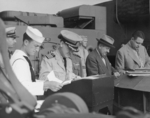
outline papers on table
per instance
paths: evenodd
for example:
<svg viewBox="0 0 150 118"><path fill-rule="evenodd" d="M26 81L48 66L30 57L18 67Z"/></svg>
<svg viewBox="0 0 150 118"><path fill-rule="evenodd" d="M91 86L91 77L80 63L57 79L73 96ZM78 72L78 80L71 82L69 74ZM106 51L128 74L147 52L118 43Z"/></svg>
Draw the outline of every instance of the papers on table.
<svg viewBox="0 0 150 118"><path fill-rule="evenodd" d="M57 78L55 75L54 71L51 71L47 76L48 80L50 81L54 81L59 83L63 85L66 85L71 83L71 80L67 80L63 81Z"/></svg>
<svg viewBox="0 0 150 118"><path fill-rule="evenodd" d="M35 82L25 82L21 83L26 87L24 88L28 88L27 89L31 94L36 96L37 95L43 95L44 93L43 87L44 85L44 81L37 81Z"/></svg>
<svg viewBox="0 0 150 118"><path fill-rule="evenodd" d="M51 71L47 76L47 77L49 81L54 81L60 83L64 82L63 81L59 79L55 76L54 71Z"/></svg>
<svg viewBox="0 0 150 118"><path fill-rule="evenodd" d="M106 77L106 74L102 74L100 75L96 75L84 77L81 79L86 79L93 80L101 78Z"/></svg>
<svg viewBox="0 0 150 118"><path fill-rule="evenodd" d="M67 80L63 82L62 83L63 86L71 83L71 80Z"/></svg>
<svg viewBox="0 0 150 118"><path fill-rule="evenodd" d="M140 69L135 69L135 71L145 71L150 72L150 69L142 68L138 68Z"/></svg>
<svg viewBox="0 0 150 118"><path fill-rule="evenodd" d="M150 76L150 69L137 69L133 71L126 71L126 74L130 76Z"/></svg>

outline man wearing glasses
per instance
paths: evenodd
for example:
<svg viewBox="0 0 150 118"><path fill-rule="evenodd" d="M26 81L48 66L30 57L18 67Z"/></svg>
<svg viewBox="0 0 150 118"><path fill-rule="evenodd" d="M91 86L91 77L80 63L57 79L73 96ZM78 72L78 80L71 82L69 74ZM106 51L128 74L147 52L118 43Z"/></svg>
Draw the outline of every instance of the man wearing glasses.
<svg viewBox="0 0 150 118"><path fill-rule="evenodd" d="M116 55L116 61L115 66L117 70L124 73L126 69L127 70L133 70L141 68L150 68L150 61L149 56L145 47L142 45L144 41L145 37L143 32L141 31L135 31L132 35L131 39L127 44L122 46L118 51Z"/></svg>

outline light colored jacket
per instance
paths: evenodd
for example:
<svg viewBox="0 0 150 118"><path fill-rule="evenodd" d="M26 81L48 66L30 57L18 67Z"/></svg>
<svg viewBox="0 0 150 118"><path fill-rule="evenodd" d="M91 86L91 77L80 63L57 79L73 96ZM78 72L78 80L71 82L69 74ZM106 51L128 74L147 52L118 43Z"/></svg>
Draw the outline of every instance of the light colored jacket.
<svg viewBox="0 0 150 118"><path fill-rule="evenodd" d="M41 63L40 74L40 80L46 80L48 79L47 76L51 71L54 71L55 76L59 79L63 81L69 78L67 78L68 76L68 74L74 74L72 73L73 71L72 62L70 58L67 58L66 60L67 64L66 64L67 66L65 70L63 59L61 55L60 54L59 50L56 50L55 53L55 57L51 57L51 58L44 57Z"/></svg>
<svg viewBox="0 0 150 118"><path fill-rule="evenodd" d="M1 53L0 54L0 66L3 70L4 68L3 59Z"/></svg>
<svg viewBox="0 0 150 118"><path fill-rule="evenodd" d="M116 55L116 61L115 66L118 71L131 70L132 70L136 69L141 68L141 63L133 49L130 45L131 45L130 42L130 40L127 44L122 46L118 51ZM148 54L144 46L140 45L139 50L139 56L143 62L144 66L144 68L150 68L150 59Z"/></svg>

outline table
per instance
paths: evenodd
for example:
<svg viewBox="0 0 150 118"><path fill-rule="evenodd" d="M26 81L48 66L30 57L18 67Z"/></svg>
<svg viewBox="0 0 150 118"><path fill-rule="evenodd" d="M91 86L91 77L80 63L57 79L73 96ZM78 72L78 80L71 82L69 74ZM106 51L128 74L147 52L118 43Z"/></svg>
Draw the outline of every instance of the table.
<svg viewBox="0 0 150 118"><path fill-rule="evenodd" d="M150 91L150 76L134 76L122 75L117 79L115 81L115 88L119 89L118 90L117 89L115 93L118 98L117 99L116 97L119 106L120 105L122 104L120 102L121 100L122 99L118 97L122 96L121 95L121 93L118 93L119 91L120 88L120 91L127 93L127 92L131 92L130 96L131 95L132 97L132 93L133 95L135 91L135 94L139 96L142 95L143 108L143 112L147 112L146 109L147 106L146 101L146 93L147 95ZM122 98L123 99L126 100L124 99L129 99L127 98ZM135 98L136 100L136 95ZM134 95L133 96L134 98Z"/></svg>
<svg viewBox="0 0 150 118"><path fill-rule="evenodd" d="M114 76L109 76L105 75L107 76L100 76L95 79L83 79L75 81L70 84L64 86L61 90L57 91L58 92L71 92L76 94L82 98L84 100L88 107L90 112L94 111L96 112L100 112L98 111L105 107L109 107L111 113L112 111L112 107L114 95ZM49 90L44 94L46 97L53 94L55 93L50 90Z"/></svg>

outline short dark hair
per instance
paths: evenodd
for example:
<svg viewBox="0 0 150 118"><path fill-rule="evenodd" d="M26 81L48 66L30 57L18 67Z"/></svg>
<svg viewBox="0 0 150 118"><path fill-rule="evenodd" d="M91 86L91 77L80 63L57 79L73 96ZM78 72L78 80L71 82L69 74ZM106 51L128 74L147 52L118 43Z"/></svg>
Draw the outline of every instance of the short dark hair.
<svg viewBox="0 0 150 118"><path fill-rule="evenodd" d="M144 39L145 39L145 36L143 32L141 31L136 31L134 32L133 32L132 36L134 39L135 41L138 37Z"/></svg>
<svg viewBox="0 0 150 118"><path fill-rule="evenodd" d="M23 35L23 42L26 40L30 41L29 42L33 41L33 39L29 37L25 32Z"/></svg>

